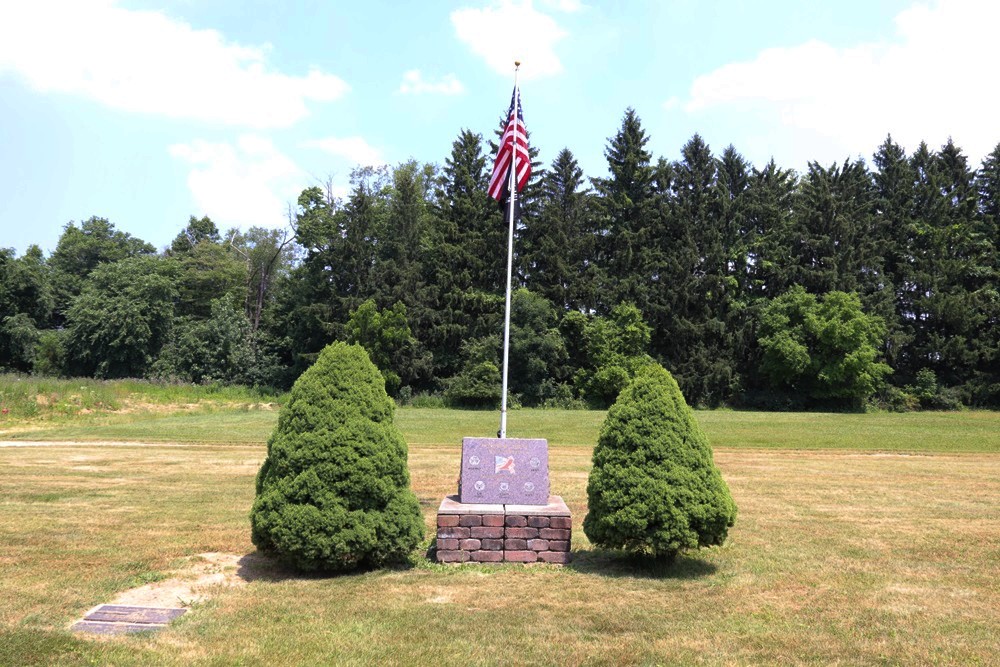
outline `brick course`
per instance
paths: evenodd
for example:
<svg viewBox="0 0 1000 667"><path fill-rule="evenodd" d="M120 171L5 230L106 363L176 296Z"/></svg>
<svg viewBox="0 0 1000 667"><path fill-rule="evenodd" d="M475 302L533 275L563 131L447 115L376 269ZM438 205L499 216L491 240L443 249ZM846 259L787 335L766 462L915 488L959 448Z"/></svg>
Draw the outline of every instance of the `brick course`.
<svg viewBox="0 0 1000 667"><path fill-rule="evenodd" d="M515 513L507 514L505 505L456 505L453 501L446 512L445 502L437 517L436 560L442 563L489 563L510 562L525 563L538 562L564 564L570 561L572 521L561 499L553 497L548 506L539 506L538 511L554 514L532 513L536 509L523 506L509 506Z"/></svg>

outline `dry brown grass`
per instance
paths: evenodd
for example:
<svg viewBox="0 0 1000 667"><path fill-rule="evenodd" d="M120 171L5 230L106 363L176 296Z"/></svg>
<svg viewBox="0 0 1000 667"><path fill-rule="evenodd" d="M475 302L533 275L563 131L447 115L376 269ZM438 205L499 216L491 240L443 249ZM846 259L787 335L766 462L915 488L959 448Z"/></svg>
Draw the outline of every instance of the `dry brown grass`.
<svg viewBox="0 0 1000 667"><path fill-rule="evenodd" d="M200 552L251 553L247 516L262 447L79 445L0 449L0 664L499 664L778 664L992 664L1000 651L1000 457L994 454L876 455L859 453L719 449L715 455L741 512L726 546L682 557L671 567L592 550L579 527L585 512L590 448L564 445L551 451L552 487L565 498L574 514L574 564L568 567L445 567L422 562L409 569L331 578L295 576L277 569L246 572L247 586L214 589L213 596L159 635L98 641L72 636L64 628L88 608L178 569ZM430 529L439 498L454 491L459 447L414 446L409 454L412 479Z"/></svg>

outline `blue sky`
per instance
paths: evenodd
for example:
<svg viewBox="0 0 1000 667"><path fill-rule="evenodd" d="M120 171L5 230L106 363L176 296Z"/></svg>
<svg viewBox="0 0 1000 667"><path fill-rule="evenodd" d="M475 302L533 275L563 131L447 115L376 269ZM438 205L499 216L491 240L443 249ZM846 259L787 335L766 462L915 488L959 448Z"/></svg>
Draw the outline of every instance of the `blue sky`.
<svg viewBox="0 0 1000 667"><path fill-rule="evenodd" d="M1000 140L1000 96L993 71L1000 4L994 0L795 0L531 1L323 2L316 0L0 0L0 246L23 252L31 242L51 251L65 224L97 215L161 248L196 214L211 216L221 228L286 225L285 212L302 188L329 180L344 193L352 167L360 163L443 162L461 127L488 135L506 110L513 79L512 60L520 58L525 121L546 165L563 146L573 150L588 176L605 175L604 148L628 105L636 108L650 136L653 155L675 159L684 141L698 131L717 153L730 143L759 167L773 156L779 165L802 170L812 158L826 164L871 154L888 132L910 151L923 139L936 148L952 136L976 165Z"/></svg>

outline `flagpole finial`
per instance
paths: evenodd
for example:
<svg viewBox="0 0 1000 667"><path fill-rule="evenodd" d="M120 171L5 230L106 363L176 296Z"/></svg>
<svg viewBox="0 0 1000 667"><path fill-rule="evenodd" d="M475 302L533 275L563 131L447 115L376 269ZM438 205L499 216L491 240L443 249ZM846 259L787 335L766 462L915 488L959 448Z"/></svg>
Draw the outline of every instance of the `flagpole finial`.
<svg viewBox="0 0 1000 667"><path fill-rule="evenodd" d="M515 68L519 68L521 63L521 62L516 60L515 62L514 60Z"/></svg>

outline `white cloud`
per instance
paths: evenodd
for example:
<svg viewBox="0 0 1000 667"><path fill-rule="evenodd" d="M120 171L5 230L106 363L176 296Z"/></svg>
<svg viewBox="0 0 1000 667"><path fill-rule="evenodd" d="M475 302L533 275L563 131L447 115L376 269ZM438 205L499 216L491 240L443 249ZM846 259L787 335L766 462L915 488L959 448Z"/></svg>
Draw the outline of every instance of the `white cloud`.
<svg viewBox="0 0 1000 667"><path fill-rule="evenodd" d="M568 13L574 13L581 10L584 6L580 0L542 0L542 4L556 10Z"/></svg>
<svg viewBox="0 0 1000 667"><path fill-rule="evenodd" d="M355 136L342 138L330 137L304 142L303 146L323 150L331 154L348 160L352 165L367 166L379 166L385 164L381 151L367 143L362 137Z"/></svg>
<svg viewBox="0 0 1000 667"><path fill-rule="evenodd" d="M212 143L200 140L169 146L170 155L192 166L187 182L200 215L207 215L221 226L251 226L279 227L287 224L287 205L295 202L299 193L309 182L308 176L289 158L280 152L268 138L255 135L246 135L239 138L235 145L228 143Z"/></svg>
<svg viewBox="0 0 1000 667"><path fill-rule="evenodd" d="M455 10L451 15L451 20L459 39L486 61L487 65L498 73L510 76L513 72L513 64L515 60L521 61L520 76L525 79L536 79L559 74L564 69L554 50L556 43L567 35L551 16L537 11L530 0L499 0L484 9L466 8Z"/></svg>
<svg viewBox="0 0 1000 667"><path fill-rule="evenodd" d="M115 6L113 0L33 0L29 2L6 3L0 10L0 76L7 72L21 76L35 91L78 94L119 110L257 128L286 127L308 115L307 101L328 102L344 95L349 87L340 78L313 68L304 76L291 76L275 70L268 62L269 46L245 46L230 42L215 30L197 29L160 12L130 10Z"/></svg>
<svg viewBox="0 0 1000 667"><path fill-rule="evenodd" d="M402 82L397 92L401 94L414 94L433 93L447 95L458 95L464 92L464 87L454 74L449 73L437 82L425 81L420 70L414 69L404 73Z"/></svg>
<svg viewBox="0 0 1000 667"><path fill-rule="evenodd" d="M996 122L996 110L1000 105L1000 90L993 81L990 65L996 58L995 26L1000 25L1000 4L992 0L943 0L929 5L917 4L895 16L895 37L841 49L816 40L792 47L762 50L753 61L728 64L694 80L685 110L692 114L718 109L730 114L751 111L759 118L773 118L774 132L793 133L801 140L790 140L804 156L813 148L810 144L841 152L823 159L833 160L852 155L870 155L887 134L911 151L923 139L935 148L951 137L976 161L990 151L1000 138L1000 127Z"/></svg>

